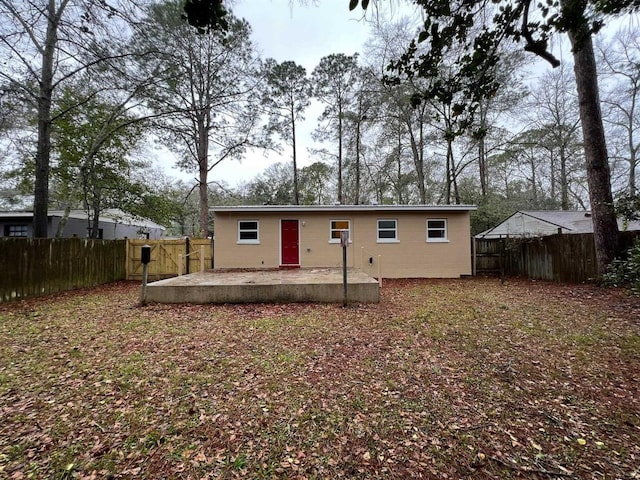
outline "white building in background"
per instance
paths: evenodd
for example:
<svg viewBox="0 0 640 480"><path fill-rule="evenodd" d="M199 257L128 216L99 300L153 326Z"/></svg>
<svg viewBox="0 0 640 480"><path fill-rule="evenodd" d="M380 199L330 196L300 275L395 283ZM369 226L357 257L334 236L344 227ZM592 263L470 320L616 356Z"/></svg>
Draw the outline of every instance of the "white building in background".
<svg viewBox="0 0 640 480"><path fill-rule="evenodd" d="M166 228L147 219L135 217L118 209L107 209L101 213L96 238L105 239L139 238L160 239L164 234ZM0 237L33 237L33 211L5 211L0 213ZM83 210L71 210L62 231L60 236L64 238L76 237L81 238L89 237L91 226L87 212ZM47 236L51 238L56 236L60 224L63 219L65 211L59 210L50 210L48 214L48 225Z"/></svg>
<svg viewBox="0 0 640 480"><path fill-rule="evenodd" d="M590 211L517 211L496 226L476 235L475 238L484 239L515 237L536 237L552 235L560 233L565 234L572 234L593 233L593 223ZM621 231L631 231L640 230L640 221L625 222L618 218L618 226Z"/></svg>

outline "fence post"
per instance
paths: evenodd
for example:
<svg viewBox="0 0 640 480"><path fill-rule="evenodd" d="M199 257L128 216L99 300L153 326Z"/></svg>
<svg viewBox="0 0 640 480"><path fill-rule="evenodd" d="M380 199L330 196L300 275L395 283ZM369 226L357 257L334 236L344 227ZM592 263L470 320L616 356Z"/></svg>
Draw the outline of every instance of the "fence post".
<svg viewBox="0 0 640 480"><path fill-rule="evenodd" d="M471 237L472 257L472 276L476 276L477 266L477 239L473 236Z"/></svg>
<svg viewBox="0 0 640 480"><path fill-rule="evenodd" d="M200 271L202 274L205 270L205 249L204 245L201 245L200 248Z"/></svg>
<svg viewBox="0 0 640 480"><path fill-rule="evenodd" d="M500 275L501 273L501 282L504 283L505 281L505 274L506 252L506 241L503 237L501 240L500 262L501 270Z"/></svg>
<svg viewBox="0 0 640 480"><path fill-rule="evenodd" d="M215 267L215 239L212 235L209 245L209 246L211 257L210 269L214 269Z"/></svg>
<svg viewBox="0 0 640 480"><path fill-rule="evenodd" d="M129 238L125 239L125 280L129 280L130 267L129 264L130 253L130 249Z"/></svg>
<svg viewBox="0 0 640 480"><path fill-rule="evenodd" d="M185 267L186 274L190 274L190 262L191 258L190 255L191 251L190 246L190 241L189 236L185 237L185 251L186 269Z"/></svg>
<svg viewBox="0 0 640 480"><path fill-rule="evenodd" d="M178 276L182 276L183 272L183 256L182 254L178 254Z"/></svg>

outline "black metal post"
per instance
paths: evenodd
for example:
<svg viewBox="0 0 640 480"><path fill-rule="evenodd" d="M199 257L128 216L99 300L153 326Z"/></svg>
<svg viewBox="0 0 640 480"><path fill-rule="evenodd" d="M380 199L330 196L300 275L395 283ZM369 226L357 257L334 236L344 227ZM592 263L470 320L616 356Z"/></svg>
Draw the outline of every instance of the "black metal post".
<svg viewBox="0 0 640 480"><path fill-rule="evenodd" d="M347 249L346 245L342 247L343 251L343 306L346 307L348 302L347 287L348 283L347 282Z"/></svg>
<svg viewBox="0 0 640 480"><path fill-rule="evenodd" d="M142 286L140 296L140 304L145 306L146 302L147 293L148 273L148 266L151 260L151 246L147 245L141 246L141 262L143 266L142 281Z"/></svg>
<svg viewBox="0 0 640 480"><path fill-rule="evenodd" d="M143 264L142 283L140 298L140 304L142 305L146 305L147 290L148 276L148 264Z"/></svg>

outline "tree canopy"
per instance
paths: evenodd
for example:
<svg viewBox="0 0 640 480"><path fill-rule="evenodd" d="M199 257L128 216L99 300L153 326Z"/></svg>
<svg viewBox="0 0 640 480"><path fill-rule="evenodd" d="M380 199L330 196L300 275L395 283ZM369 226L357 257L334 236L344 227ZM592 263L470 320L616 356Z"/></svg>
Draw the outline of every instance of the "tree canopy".
<svg viewBox="0 0 640 480"><path fill-rule="evenodd" d="M474 113L482 99L493 96L499 87L493 70L500 58L500 46L507 41L522 43L525 50L545 60L555 67L560 63L549 49L549 40L554 34L566 33L571 43L583 136L590 201L593 212L594 235L599 272L603 273L618 252L618 230L614 208L607 151L599 98L599 91L592 36L600 30L608 17L636 10L640 4L639 0L549 0L544 3L535 3L530 0L414 0L423 11L424 21L416 38L412 40L401 58L390 63L390 70L401 76L430 78L434 79L415 102L435 97L452 106L453 115L461 115L465 110ZM456 53L455 70L446 82L441 80L440 71L445 57L454 49ZM369 1L352 0L349 6L352 10L359 5L366 9ZM462 91L462 99L456 102L454 94Z"/></svg>
<svg viewBox="0 0 640 480"><path fill-rule="evenodd" d="M227 19L227 13L222 0L186 0L184 7L184 13L182 18L187 20L190 25L196 28L200 34L208 33L213 30L227 30L229 26Z"/></svg>

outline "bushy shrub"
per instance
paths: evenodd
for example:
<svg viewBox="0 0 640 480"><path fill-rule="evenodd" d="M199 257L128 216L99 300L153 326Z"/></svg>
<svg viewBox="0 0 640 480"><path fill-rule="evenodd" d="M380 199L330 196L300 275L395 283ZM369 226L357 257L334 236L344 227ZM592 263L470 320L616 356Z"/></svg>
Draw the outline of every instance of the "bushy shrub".
<svg viewBox="0 0 640 480"><path fill-rule="evenodd" d="M640 296L640 238L638 238L627 252L624 258L615 259L611 264L607 272L603 276L602 281L604 286L624 287L628 287L633 295Z"/></svg>

